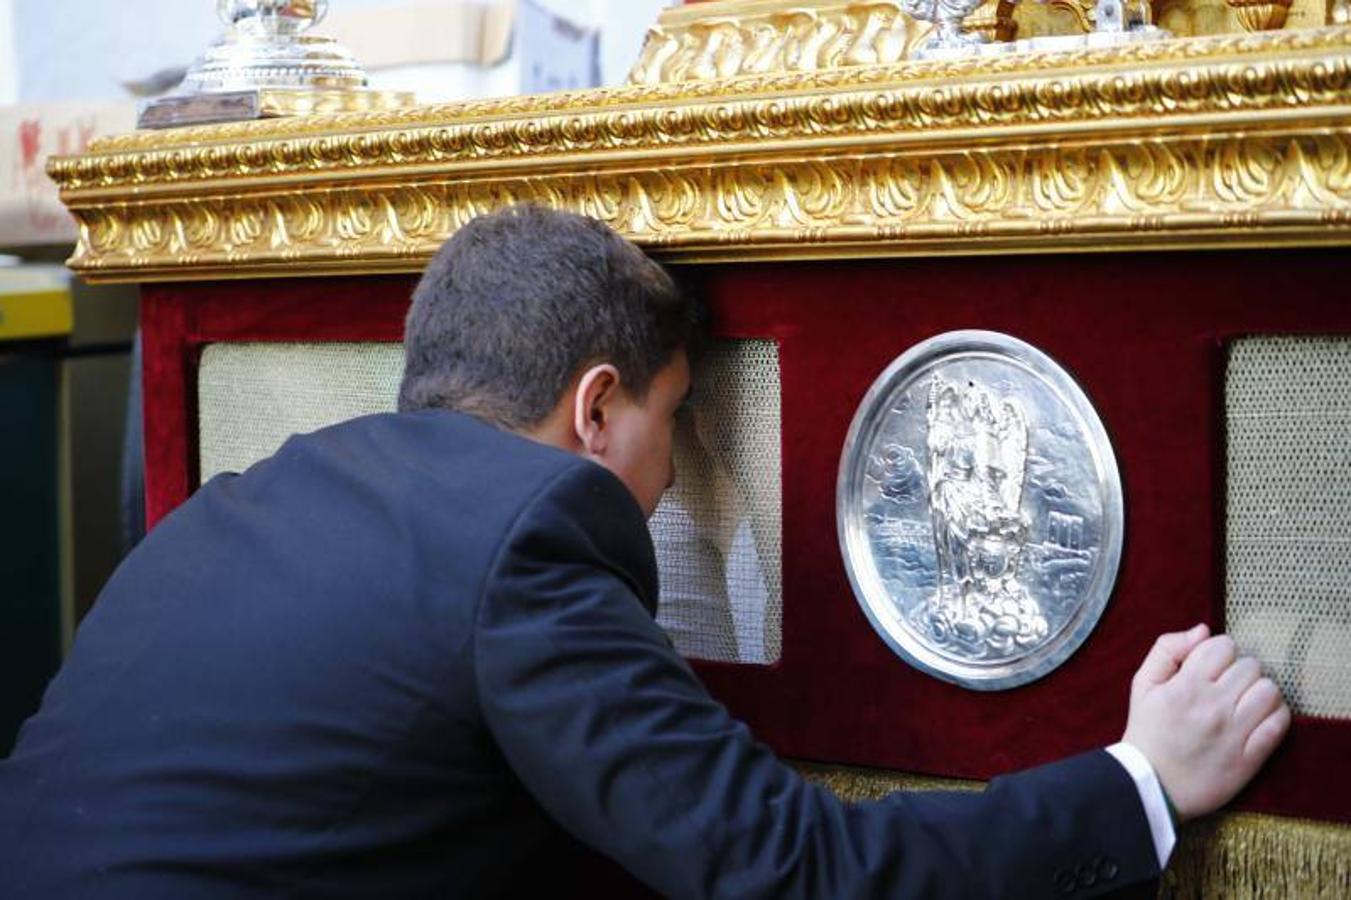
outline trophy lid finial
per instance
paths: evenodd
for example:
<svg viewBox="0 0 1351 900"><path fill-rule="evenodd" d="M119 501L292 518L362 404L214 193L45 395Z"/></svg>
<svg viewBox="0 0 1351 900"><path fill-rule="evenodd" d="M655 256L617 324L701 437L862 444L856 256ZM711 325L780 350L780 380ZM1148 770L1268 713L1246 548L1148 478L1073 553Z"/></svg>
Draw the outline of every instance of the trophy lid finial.
<svg viewBox="0 0 1351 900"><path fill-rule="evenodd" d="M327 12L328 0L217 0L217 14L225 24L232 27L294 34L306 30L321 21Z"/></svg>

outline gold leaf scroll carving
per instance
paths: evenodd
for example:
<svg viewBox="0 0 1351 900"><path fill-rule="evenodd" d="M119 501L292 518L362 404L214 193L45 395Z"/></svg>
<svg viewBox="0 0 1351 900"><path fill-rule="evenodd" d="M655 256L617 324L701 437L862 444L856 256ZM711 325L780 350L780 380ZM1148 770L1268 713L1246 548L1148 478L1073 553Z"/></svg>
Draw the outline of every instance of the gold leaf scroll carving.
<svg viewBox="0 0 1351 900"><path fill-rule="evenodd" d="M139 265L158 258L169 271L177 260L220 264L243 257L266 267L300 255L317 264L361 257L373 271L431 255L444 235L483 210L526 200L575 209L608 221L641 242L699 258L715 258L731 243L742 258L763 249L778 252L865 242L877 253L919 251L929 244L958 246L968 238L1012 241L1050 235L1067 246L1084 239L1150 244L1149 237L1202 226L1241 226L1230 239L1242 241L1242 228L1343 227L1351 220L1351 131L1305 135L1267 135L1217 145L1203 138L1007 149L956 150L929 154L885 153L868 158L828 157L765 164L699 165L672 172L566 173L546 179L437 180L411 189L364 186L334 189L321 200L287 194L183 200L161 210L125 203L86 218L87 237L75 264L91 269Z"/></svg>
<svg viewBox="0 0 1351 900"><path fill-rule="evenodd" d="M738 75L828 70L846 67L888 65L910 58L912 48L927 37L933 26L910 17L897 2L838 2L807 0L791 4L721 3L693 11L674 8L664 14L661 21L648 32L640 56L630 74L630 83L647 85L731 78ZM1010 40L1015 32L1012 0L987 0L967 21L967 27L992 40ZM713 8L726 12L722 15L704 12Z"/></svg>
<svg viewBox="0 0 1351 900"><path fill-rule="evenodd" d="M911 18L896 0L722 0L668 8L646 37L639 60L630 72L630 83L649 85L725 79L740 75L803 72L889 64L913 58L913 50L927 38L933 25ZM1342 0L1171 0L1125 0L1126 21L1139 24L1157 23L1178 37L1209 36L1242 31L1276 30L1285 26L1288 18L1300 28L1336 23L1335 8ZM1095 0L988 0L964 20L964 27L990 41L1085 34L1094 30Z"/></svg>

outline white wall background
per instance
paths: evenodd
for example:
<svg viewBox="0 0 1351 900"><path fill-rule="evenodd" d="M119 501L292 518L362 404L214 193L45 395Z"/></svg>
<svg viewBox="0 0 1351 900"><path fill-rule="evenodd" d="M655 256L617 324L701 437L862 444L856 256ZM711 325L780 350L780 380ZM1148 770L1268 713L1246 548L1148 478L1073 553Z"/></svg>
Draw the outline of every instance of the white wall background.
<svg viewBox="0 0 1351 900"><path fill-rule="evenodd" d="M655 24L663 7L678 5L679 0L595 0L595 5L601 7L598 23L601 28L601 67L603 83L609 85L623 84L638 57L647 29Z"/></svg>
<svg viewBox="0 0 1351 900"><path fill-rule="evenodd" d="M21 101L41 102L67 99L86 100L110 100L126 98L120 82L145 77L160 69L188 63L219 31L214 2L203 0L13 0Z"/></svg>
<svg viewBox="0 0 1351 900"><path fill-rule="evenodd" d="M216 17L214 0L0 0L0 102L125 99L122 81L143 79L160 69L187 64L216 37L222 27ZM580 24L601 28L601 75L603 84L621 84L637 55L646 28L656 21L661 8L677 0L534 0L538 4ZM411 88L428 100L517 92L512 73L503 71L449 72L445 66L421 72L373 73L375 86ZM330 8L380 7L399 0L331 0Z"/></svg>
<svg viewBox="0 0 1351 900"><path fill-rule="evenodd" d="M18 99L18 71L12 20L12 0L0 0L0 105L16 103Z"/></svg>

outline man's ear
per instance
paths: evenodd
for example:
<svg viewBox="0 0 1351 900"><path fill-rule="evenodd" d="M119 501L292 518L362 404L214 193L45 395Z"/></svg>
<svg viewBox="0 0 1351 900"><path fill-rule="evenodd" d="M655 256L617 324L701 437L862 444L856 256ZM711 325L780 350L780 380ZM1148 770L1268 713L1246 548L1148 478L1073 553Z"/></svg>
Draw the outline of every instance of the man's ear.
<svg viewBox="0 0 1351 900"><path fill-rule="evenodd" d="M573 424L575 434L583 450L589 455L597 457L603 456L607 449L612 408L621 388L619 372L612 364L606 363L594 366L583 373L579 379L574 397Z"/></svg>

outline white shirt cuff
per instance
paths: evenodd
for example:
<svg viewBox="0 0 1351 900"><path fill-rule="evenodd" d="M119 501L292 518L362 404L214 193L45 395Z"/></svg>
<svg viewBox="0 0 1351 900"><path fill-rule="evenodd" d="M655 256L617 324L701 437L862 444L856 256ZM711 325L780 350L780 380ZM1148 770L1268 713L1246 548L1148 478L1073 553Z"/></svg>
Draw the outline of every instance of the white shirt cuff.
<svg viewBox="0 0 1351 900"><path fill-rule="evenodd" d="M1161 870L1165 868L1176 843L1176 835L1163 789L1149 761L1141 751L1126 742L1119 742L1106 748L1106 752L1112 755L1126 770L1136 785L1148 823Z"/></svg>

